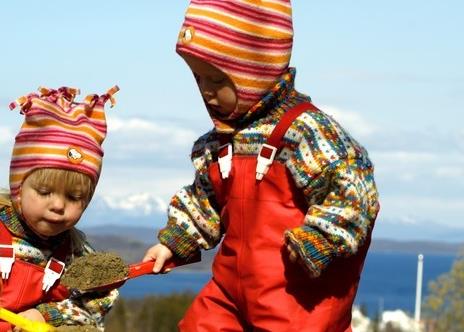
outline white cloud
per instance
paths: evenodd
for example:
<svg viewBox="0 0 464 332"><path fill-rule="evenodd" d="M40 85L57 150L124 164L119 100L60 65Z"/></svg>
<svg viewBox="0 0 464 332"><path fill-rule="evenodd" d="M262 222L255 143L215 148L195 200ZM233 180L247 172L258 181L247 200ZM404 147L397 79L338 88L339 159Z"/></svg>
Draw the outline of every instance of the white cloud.
<svg viewBox="0 0 464 332"><path fill-rule="evenodd" d="M398 219L399 222L405 224L411 224L413 225L418 223L418 220L414 217L407 215L403 216L400 216Z"/></svg>
<svg viewBox="0 0 464 332"><path fill-rule="evenodd" d="M438 195L444 195L452 189L458 197L462 197L462 193L456 192L454 187L464 183L464 156L458 153L436 152L409 151L392 151L371 151L370 156L373 161L375 166L376 178L380 190L385 190L386 187L390 194L395 191L404 192L404 191L420 193L424 190L428 192L434 192Z"/></svg>
<svg viewBox="0 0 464 332"><path fill-rule="evenodd" d="M134 148L138 146L145 148L150 147L154 149L169 146L191 146L194 141L199 135L192 130L168 123L159 123L138 118L123 119L123 118L112 117L108 119L108 129L112 138L116 142L125 142L125 147L130 146ZM125 140L126 137L131 139L129 141Z"/></svg>
<svg viewBox="0 0 464 332"><path fill-rule="evenodd" d="M462 167L452 166L448 166L438 167L435 171L435 175L440 178L456 179L460 179L464 178L464 163L460 166Z"/></svg>
<svg viewBox="0 0 464 332"><path fill-rule="evenodd" d="M117 167L144 167L148 170L160 166L165 167L168 165L173 168L178 168L179 166L189 162L189 155L194 141L201 135L190 128L170 122L160 122L136 118L125 119L121 118L112 118L108 120L109 130L107 141L105 143L105 149L107 164L111 164ZM116 165L122 162L122 165Z"/></svg>
<svg viewBox="0 0 464 332"><path fill-rule="evenodd" d="M393 163L395 164L402 163L410 165L410 163L428 163L435 162L441 160L441 156L439 154L431 152L413 151L393 150L388 151L373 151L370 155L374 157L377 162L388 163Z"/></svg>
<svg viewBox="0 0 464 332"><path fill-rule="evenodd" d="M402 194L400 192L380 196L381 208L381 214L384 218L402 222L407 224L416 223L417 220L431 220L436 223L440 223L462 228L463 220L462 213L464 210L464 200L460 197L421 196L420 194Z"/></svg>
<svg viewBox="0 0 464 332"><path fill-rule="evenodd" d="M456 143L456 145L460 152L463 153L464 151L464 130L460 129L462 130L458 130L455 134L454 140Z"/></svg>
<svg viewBox="0 0 464 332"><path fill-rule="evenodd" d="M360 113L341 109L336 107L330 106L321 106L321 109L326 113L332 116L336 120L351 133L352 133L354 137L361 138L366 137L371 135L378 130L377 126L365 119Z"/></svg>
<svg viewBox="0 0 464 332"><path fill-rule="evenodd" d="M153 165L145 165L136 168L128 166L122 167L118 167L118 165L108 165L102 173L102 176L97 187L97 193L102 196L111 197L127 197L132 196L136 193L149 193L154 197L159 197L164 202L168 202L176 192L184 186L193 183L193 168L179 169L157 167Z"/></svg>
<svg viewBox="0 0 464 332"><path fill-rule="evenodd" d="M115 132L120 131L146 130L156 130L157 126L151 122L144 120L136 118L126 120L121 118L113 117L107 118L108 129Z"/></svg>
<svg viewBox="0 0 464 332"><path fill-rule="evenodd" d="M12 128L1 126L0 127L0 144L6 143L10 143L13 141L14 137L14 135L11 129Z"/></svg>
<svg viewBox="0 0 464 332"><path fill-rule="evenodd" d="M14 135L12 130L8 127L4 126L0 126L0 172L1 170L0 179L0 188L4 188L8 187L9 179L8 180L9 174L9 166L12 146L14 141Z"/></svg>
<svg viewBox="0 0 464 332"><path fill-rule="evenodd" d="M132 215L140 215L138 214L148 215L153 214L159 212L165 212L167 209L167 204L160 198L153 195L149 193L140 193L127 196L103 196L102 198L111 209L118 210L123 210L128 213Z"/></svg>
<svg viewBox="0 0 464 332"><path fill-rule="evenodd" d="M398 173L398 178L403 182L407 182L411 183L417 179L417 174L410 172L404 172L399 174Z"/></svg>

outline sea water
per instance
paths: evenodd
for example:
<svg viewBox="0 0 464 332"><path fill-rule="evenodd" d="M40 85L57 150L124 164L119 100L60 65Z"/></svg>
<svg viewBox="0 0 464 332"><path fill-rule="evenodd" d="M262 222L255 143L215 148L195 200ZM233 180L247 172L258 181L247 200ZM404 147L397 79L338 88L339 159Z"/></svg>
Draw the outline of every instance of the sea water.
<svg viewBox="0 0 464 332"><path fill-rule="evenodd" d="M417 270L417 254L378 252L370 252L366 259L356 299L355 304L364 306L371 317L379 311L400 309L413 314L415 301ZM211 277L210 272L173 272L163 275L155 275L144 276L128 281L120 290L122 296L126 298L140 298L151 295L157 295L188 291L197 293ZM439 275L449 272L456 257L452 255L424 255L423 286L423 300L427 295L429 281L435 280Z"/></svg>

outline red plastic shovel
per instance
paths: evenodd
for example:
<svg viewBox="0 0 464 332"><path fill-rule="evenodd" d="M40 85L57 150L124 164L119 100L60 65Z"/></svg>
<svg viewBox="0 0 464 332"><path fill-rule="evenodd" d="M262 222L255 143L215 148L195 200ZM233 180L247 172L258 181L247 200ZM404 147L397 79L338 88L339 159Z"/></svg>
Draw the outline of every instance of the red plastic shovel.
<svg viewBox="0 0 464 332"><path fill-rule="evenodd" d="M154 274L153 269L155 261L149 261L145 262L141 262L128 265L129 270L128 275L121 279L109 282L109 283L101 285L94 287L83 289L78 289L74 288L70 289L72 296L78 296L84 293L92 292L109 290L121 287L127 280L135 278L144 275L150 274ZM166 272L166 270L193 263L199 262L201 259L201 255L199 254L192 258L187 261L177 258L173 258L167 261L164 265L160 273Z"/></svg>

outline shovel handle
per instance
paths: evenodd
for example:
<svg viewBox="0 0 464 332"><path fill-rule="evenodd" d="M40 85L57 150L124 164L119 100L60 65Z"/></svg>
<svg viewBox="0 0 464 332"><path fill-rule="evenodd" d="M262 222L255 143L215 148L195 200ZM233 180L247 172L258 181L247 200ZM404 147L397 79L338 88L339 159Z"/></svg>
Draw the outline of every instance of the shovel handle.
<svg viewBox="0 0 464 332"><path fill-rule="evenodd" d="M129 278L133 278L141 276L147 274L153 273L153 268L156 261L149 261L145 262L137 263L129 265ZM187 261L181 259L177 257L172 258L166 261L161 271L162 272L168 269L177 267L201 261L201 255L199 254L190 259Z"/></svg>
<svg viewBox="0 0 464 332"><path fill-rule="evenodd" d="M8 322L18 327L27 332L46 332L57 331L54 327L46 323L36 321L32 321L24 317L14 313L4 308L0 307L0 319Z"/></svg>
<svg viewBox="0 0 464 332"><path fill-rule="evenodd" d="M137 263L129 265L129 278L134 278L143 275L151 273L153 269L155 261L148 261L141 263Z"/></svg>

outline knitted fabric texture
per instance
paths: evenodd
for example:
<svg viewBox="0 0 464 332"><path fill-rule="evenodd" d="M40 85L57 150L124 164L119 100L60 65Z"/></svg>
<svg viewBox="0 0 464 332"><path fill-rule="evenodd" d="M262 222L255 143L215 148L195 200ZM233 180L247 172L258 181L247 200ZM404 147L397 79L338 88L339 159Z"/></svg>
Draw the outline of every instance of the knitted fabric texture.
<svg viewBox="0 0 464 332"><path fill-rule="evenodd" d="M377 191L373 175L373 166L365 149L355 140L331 117L319 110L309 110L298 117L287 131L282 141L283 145L276 156L275 161L285 165L298 188L302 191L308 205L308 209L301 226L286 231L285 236L288 242L304 261L308 271L314 277L318 276L336 257L353 255L365 241L372 227L379 208ZM211 164L217 160L217 154L221 144L216 129L200 137L194 145L191 156L196 172L195 183L180 189L172 199L168 210L169 222L159 233L160 242L168 246L180 257L189 257L198 249L210 249L220 243L223 229L220 218L221 208L217 206L208 170ZM295 69L290 68L262 99L253 116L239 126L232 139L234 155L256 156L283 115L289 110L300 103L310 101L309 97L296 91L294 87Z"/></svg>
<svg viewBox="0 0 464 332"><path fill-rule="evenodd" d="M231 120L240 116L243 110L248 111L268 90L274 86L277 79L287 70L290 59L293 40L293 33L290 0L275 0L271 1L253 0L192 0L187 10L185 18L175 50L180 54L188 54L201 59L213 65L229 76L235 86L241 110L236 109L226 120ZM227 123L218 119L213 119L217 128L227 127Z"/></svg>
<svg viewBox="0 0 464 332"><path fill-rule="evenodd" d="M95 95L88 95L82 103L73 101L80 90L62 87L57 90L44 88L39 88L39 94L33 93L18 99L10 105L10 110L20 106L21 113L25 115L25 120L16 138L10 165L10 187L11 195L14 206L18 207L21 186L26 177L34 170L40 168L57 168L80 172L89 176L96 185L98 180L102 163L103 152L101 145L106 135L107 129L104 108L105 103L109 100L114 103L112 95L120 89L116 86L101 96Z"/></svg>
<svg viewBox="0 0 464 332"><path fill-rule="evenodd" d="M114 290L107 293L93 293L86 296L73 299L68 299L58 302L45 302L40 304L35 307L42 315L48 323L55 326L64 325L95 325L102 329L104 325L103 319L112 307L114 302L118 296L118 291ZM46 240L42 240L26 229L16 211L11 207L0 207L0 223L3 223L10 232L12 236L12 243L15 253L16 259L33 264L41 267L45 267L52 253L52 249L58 247L63 240L70 238L65 234ZM75 258L85 255L94 251L85 240L79 247L73 247L65 259L66 266L69 266Z"/></svg>

